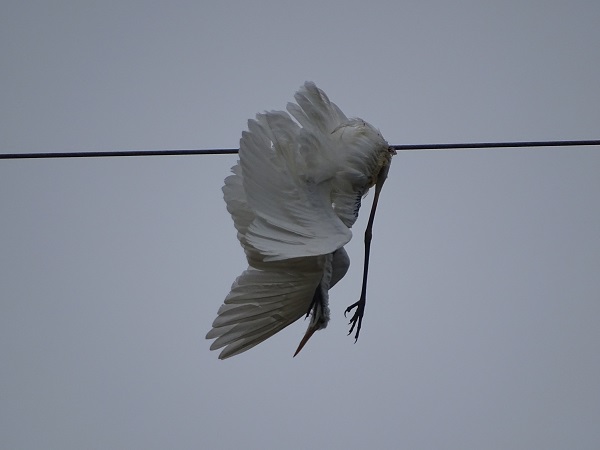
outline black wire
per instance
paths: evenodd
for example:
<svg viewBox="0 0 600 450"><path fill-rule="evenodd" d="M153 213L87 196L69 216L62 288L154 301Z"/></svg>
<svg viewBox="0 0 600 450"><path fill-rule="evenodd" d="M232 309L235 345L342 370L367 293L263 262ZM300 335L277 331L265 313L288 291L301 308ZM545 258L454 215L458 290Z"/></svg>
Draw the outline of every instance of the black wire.
<svg viewBox="0 0 600 450"><path fill-rule="evenodd" d="M239 149L206 149L204 150L139 150L117 151L102 151L80 152L61 152L39 153L26 153L0 154L0 159L31 159L54 158L73 158L96 157L112 157L135 156L167 156L190 155L225 154L237 154Z"/></svg>
<svg viewBox="0 0 600 450"><path fill-rule="evenodd" d="M497 148L511 148L534 147L546 147L569 146L595 146L600 145L600 140L567 140L563 141L528 141L506 142L489 142L471 143L449 144L426 144L404 145L392 145L391 147L397 150L436 150L459 149L474 149Z"/></svg>
<svg viewBox="0 0 600 450"><path fill-rule="evenodd" d="M207 149L177 150L145 150L111 151L71 152L27 153L12 153L0 154L0 159L37 159L60 158L118 157L137 156L168 156L191 155L236 154L238 149ZM497 148L549 147L578 146L596 146L600 145L600 140L567 140L563 141L530 141L508 142L489 142L469 143L447 144L420 144L392 145L391 147L397 151L420 150L476 149Z"/></svg>

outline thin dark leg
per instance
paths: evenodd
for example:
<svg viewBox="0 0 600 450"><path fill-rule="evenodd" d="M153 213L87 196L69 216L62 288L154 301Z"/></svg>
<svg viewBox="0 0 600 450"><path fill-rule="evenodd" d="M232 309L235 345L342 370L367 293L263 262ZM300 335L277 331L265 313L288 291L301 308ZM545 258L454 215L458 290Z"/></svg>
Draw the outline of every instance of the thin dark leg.
<svg viewBox="0 0 600 450"><path fill-rule="evenodd" d="M319 305L323 306L323 298L321 284L320 282L316 289L311 302L307 311L305 318L308 318L312 310L317 308Z"/></svg>
<svg viewBox="0 0 600 450"><path fill-rule="evenodd" d="M362 286L360 299L355 303L346 308L344 315L356 309L348 324L351 325L348 335L350 335L356 327L355 342L357 341L360 333L366 302L366 296L368 273L370 253L370 248L372 237L372 231L375 214L380 193L388 173L389 169L389 164L382 167L378 175L372 207L365 233L365 257L364 262Z"/></svg>

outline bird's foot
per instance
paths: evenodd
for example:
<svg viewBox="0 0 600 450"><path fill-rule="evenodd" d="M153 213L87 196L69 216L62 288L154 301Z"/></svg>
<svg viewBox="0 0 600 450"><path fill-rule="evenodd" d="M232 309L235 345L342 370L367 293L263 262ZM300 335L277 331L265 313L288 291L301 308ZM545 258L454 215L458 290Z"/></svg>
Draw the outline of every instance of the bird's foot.
<svg viewBox="0 0 600 450"><path fill-rule="evenodd" d="M355 343L357 342L359 335L362 323L362 319L364 315L365 306L366 302L364 298L361 297L361 299L355 303L346 308L344 315L346 318L347 313L351 312L355 307L356 309L348 324L352 326L347 334L350 335L356 327L355 339Z"/></svg>
<svg viewBox="0 0 600 450"><path fill-rule="evenodd" d="M305 319L308 318L311 313L311 312L316 313L317 308L322 308L324 303L323 298L322 290L320 285L316 289L311 302L308 309L306 313Z"/></svg>

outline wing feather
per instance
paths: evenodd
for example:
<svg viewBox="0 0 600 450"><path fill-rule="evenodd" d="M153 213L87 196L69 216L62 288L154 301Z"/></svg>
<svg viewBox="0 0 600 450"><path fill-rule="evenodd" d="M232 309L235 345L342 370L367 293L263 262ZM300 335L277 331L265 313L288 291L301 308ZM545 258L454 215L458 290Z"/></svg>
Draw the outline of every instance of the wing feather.
<svg viewBox="0 0 600 450"><path fill-rule="evenodd" d="M348 119L345 115L334 103L330 101L326 94L321 90L312 82L306 82L294 96L297 104L292 103L288 103L287 108L290 113L304 128L310 131L325 135L329 135L339 126L348 121Z"/></svg>
<svg viewBox="0 0 600 450"><path fill-rule="evenodd" d="M317 258L312 258L315 270L299 272L289 272L260 270L250 267L239 276L233 284L231 291L220 308L212 328L207 335L206 339L215 339L211 346L211 351L225 346L218 358L223 359L238 354L253 347L305 315L309 308L315 291L322 277L322 269L318 270Z"/></svg>
<svg viewBox="0 0 600 450"><path fill-rule="evenodd" d="M245 229L245 241L264 256L266 261L271 261L327 254L346 244L351 238L351 233L332 208L331 187L336 168L327 155L326 150L316 137L299 139L303 134L299 127L280 113L266 113L249 122L249 131L243 133L240 143L240 162L242 181L248 207L255 216Z"/></svg>

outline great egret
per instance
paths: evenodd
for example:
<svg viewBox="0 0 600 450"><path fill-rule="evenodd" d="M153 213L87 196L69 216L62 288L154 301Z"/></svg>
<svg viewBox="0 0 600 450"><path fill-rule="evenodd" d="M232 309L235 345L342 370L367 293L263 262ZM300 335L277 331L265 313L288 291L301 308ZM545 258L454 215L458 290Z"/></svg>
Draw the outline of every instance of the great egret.
<svg viewBox="0 0 600 450"><path fill-rule="evenodd" d="M240 140L239 161L232 169L233 175L227 177L223 188L224 198L248 262L248 267L235 281L206 337L214 340L210 350L223 348L218 358L224 359L248 350L302 317L310 315L308 328L294 355L299 352L316 330L325 328L329 320L328 291L347 273L349 258L343 246L352 238L350 228L356 221L362 198L371 186L376 185L373 207L365 235L365 261L361 299L347 308L345 314L355 309L349 334L356 328L355 339L359 335L366 298L366 283L372 223L379 194L395 152L373 126L360 119L349 119L313 82L306 82L295 95L296 103L288 103L287 112L275 111L257 114L256 119L248 121L248 131L244 131Z"/></svg>

